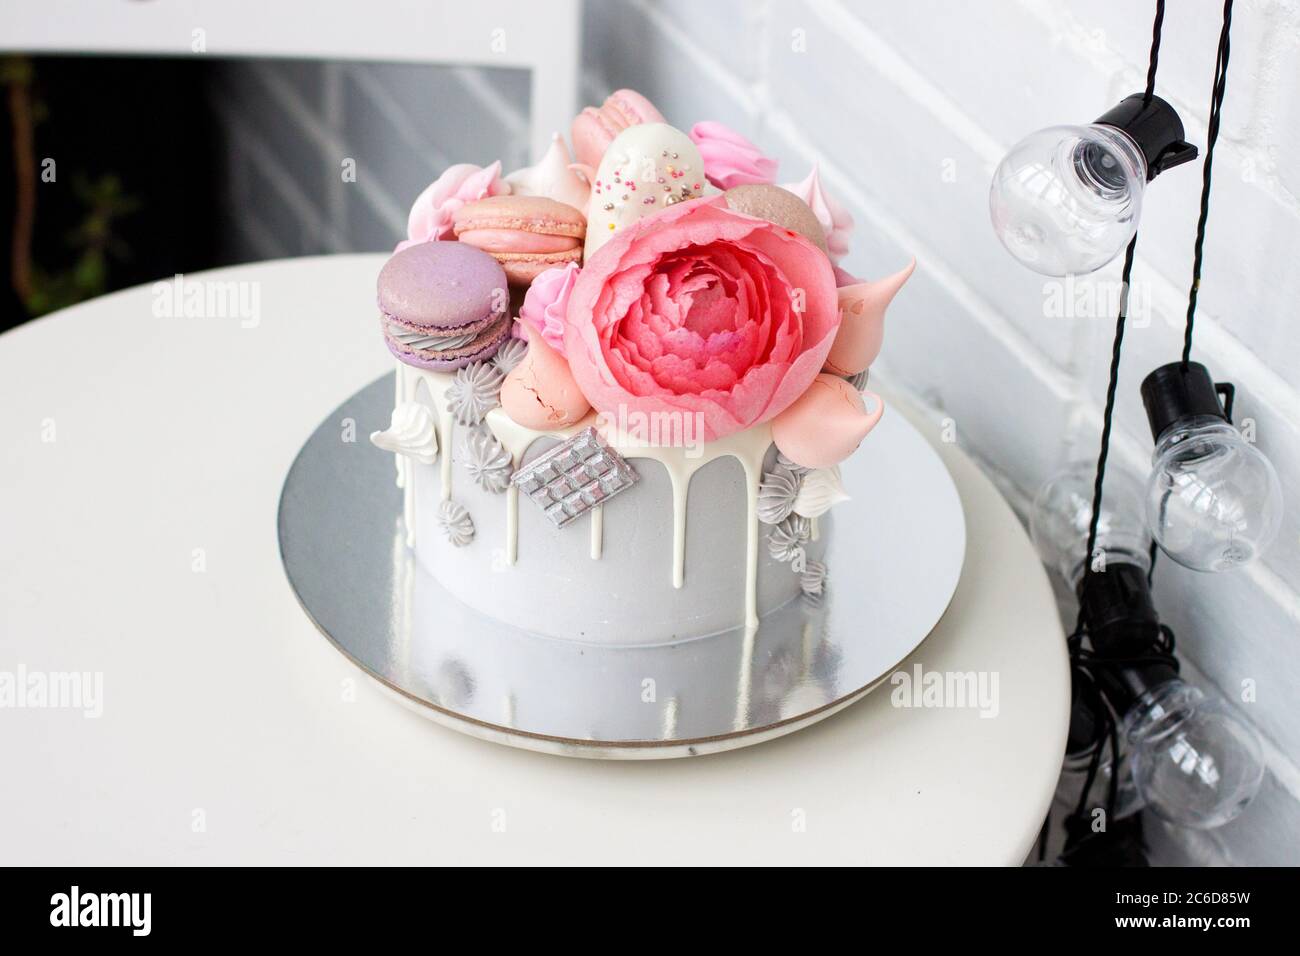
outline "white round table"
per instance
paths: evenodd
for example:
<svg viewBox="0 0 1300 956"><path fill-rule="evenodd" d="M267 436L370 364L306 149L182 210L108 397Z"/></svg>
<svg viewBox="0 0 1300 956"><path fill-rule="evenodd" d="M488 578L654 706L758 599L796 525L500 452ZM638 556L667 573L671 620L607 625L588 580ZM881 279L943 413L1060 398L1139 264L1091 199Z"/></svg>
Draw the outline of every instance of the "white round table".
<svg viewBox="0 0 1300 956"><path fill-rule="evenodd" d="M824 723L773 742L722 755L649 763L576 760L509 749L450 732L394 704L320 636L289 591L276 546L276 507L285 472L306 436L339 401L392 367L377 330L373 290L382 255L281 260L185 277L237 284L248 308L228 316L168 316L165 294L145 286L103 297L0 335L0 680L76 672L102 676L102 693L74 707L0 706L0 749L6 764L0 795L0 843L6 863L71 865L248 863L1019 864L1032 847L1058 778L1068 718L1069 678L1062 630L1047 579L1018 521L988 480L928 422L885 393L936 445L954 477L967 514L968 548L961 584L943 621L900 670L974 675L996 693L996 708L896 706L890 683Z"/></svg>

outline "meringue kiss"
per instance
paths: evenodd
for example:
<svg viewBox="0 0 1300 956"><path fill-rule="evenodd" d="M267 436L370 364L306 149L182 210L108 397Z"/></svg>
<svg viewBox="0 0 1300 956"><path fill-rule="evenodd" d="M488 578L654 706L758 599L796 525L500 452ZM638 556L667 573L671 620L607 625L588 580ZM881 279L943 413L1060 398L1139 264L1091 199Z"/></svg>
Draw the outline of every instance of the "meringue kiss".
<svg viewBox="0 0 1300 956"><path fill-rule="evenodd" d="M529 346L523 361L507 375L500 392L500 402L507 415L518 424L541 431L558 429L578 422L590 411L591 406L579 388L565 359L551 347L533 327L525 325Z"/></svg>
<svg viewBox="0 0 1300 956"><path fill-rule="evenodd" d="M811 469L829 469L848 458L882 417L884 402L874 393L864 393L875 402L875 409L868 412L861 394L848 382L837 376L823 373L818 375L806 392L791 405L772 420L772 438L779 451L796 464Z"/></svg>
<svg viewBox="0 0 1300 956"><path fill-rule="evenodd" d="M866 370L880 353L883 342L885 312L894 297L914 271L916 263L914 258L905 268L886 278L839 287L837 291L841 322L823 370L842 376L852 376Z"/></svg>
<svg viewBox="0 0 1300 956"><path fill-rule="evenodd" d="M420 402L404 402L396 405L391 415L391 423L387 430L371 432L370 440L378 448L398 454L425 465L432 464L436 459L438 451L437 431L432 411Z"/></svg>
<svg viewBox="0 0 1300 956"><path fill-rule="evenodd" d="M590 198L590 185L574 168L573 160L561 135L555 132L547 152L536 165L518 170L506 176L504 181L510 185L513 194L540 196L558 201L585 212Z"/></svg>
<svg viewBox="0 0 1300 956"><path fill-rule="evenodd" d="M844 488L839 467L835 467L812 470L803 476L792 509L794 513L807 518L819 517L836 504L851 499Z"/></svg>

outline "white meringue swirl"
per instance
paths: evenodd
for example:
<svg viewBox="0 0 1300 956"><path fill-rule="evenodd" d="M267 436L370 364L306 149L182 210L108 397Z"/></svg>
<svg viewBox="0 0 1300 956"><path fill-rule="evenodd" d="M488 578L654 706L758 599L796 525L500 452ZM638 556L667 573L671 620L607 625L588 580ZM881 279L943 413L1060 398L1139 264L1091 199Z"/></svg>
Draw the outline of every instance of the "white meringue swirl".
<svg viewBox="0 0 1300 956"><path fill-rule="evenodd" d="M808 472L803 478L792 508L794 512L807 518L819 517L837 503L849 500L850 496L846 493L842 481L839 466L825 469L816 469Z"/></svg>
<svg viewBox="0 0 1300 956"><path fill-rule="evenodd" d="M394 408L388 430L371 432L370 440L378 448L401 455L423 464L432 464L436 459L438 451L437 429L432 410L420 402L403 402Z"/></svg>

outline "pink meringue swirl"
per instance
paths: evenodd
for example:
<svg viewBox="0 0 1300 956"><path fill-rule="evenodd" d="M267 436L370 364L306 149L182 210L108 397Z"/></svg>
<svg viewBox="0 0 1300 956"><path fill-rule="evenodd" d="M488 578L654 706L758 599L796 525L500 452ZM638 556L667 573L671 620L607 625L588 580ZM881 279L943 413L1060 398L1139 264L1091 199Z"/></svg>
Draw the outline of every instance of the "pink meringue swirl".
<svg viewBox="0 0 1300 956"><path fill-rule="evenodd" d="M573 288L566 317L565 347L575 381L593 407L604 414L637 413L665 423L693 416L709 442L771 419L799 398L820 372L840 323L834 276L828 258L803 236L766 221L732 212L720 196L680 203L617 231L585 264Z"/></svg>
<svg viewBox="0 0 1300 956"><path fill-rule="evenodd" d="M472 164L457 164L449 167L416 198L408 217L408 238L398 244L395 252L422 242L454 238L453 225L454 214L467 203L488 197L510 193L512 187L501 178L501 165L498 161L485 168Z"/></svg>
<svg viewBox="0 0 1300 956"><path fill-rule="evenodd" d="M564 355L565 317L573 288L581 271L576 263L571 262L564 266L549 269L539 274L530 285L519 313L520 322L538 333L544 341L562 355Z"/></svg>
<svg viewBox="0 0 1300 956"><path fill-rule="evenodd" d="M704 163L706 179L723 191L739 185L774 183L778 165L776 161L766 156L748 139L720 122L703 120L692 127L689 136L699 149Z"/></svg>

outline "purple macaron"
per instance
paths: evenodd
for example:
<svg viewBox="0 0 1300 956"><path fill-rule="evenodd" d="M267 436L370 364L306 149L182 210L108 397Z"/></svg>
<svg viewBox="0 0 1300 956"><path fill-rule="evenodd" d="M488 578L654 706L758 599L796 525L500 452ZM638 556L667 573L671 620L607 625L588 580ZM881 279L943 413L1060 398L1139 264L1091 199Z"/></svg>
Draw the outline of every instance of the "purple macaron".
<svg viewBox="0 0 1300 956"><path fill-rule="evenodd" d="M385 341L390 351L405 364L435 371L451 371L492 356L510 334L509 295L506 276L496 258L472 246L454 241L432 241L410 246L389 258L378 277L378 300Z"/></svg>

